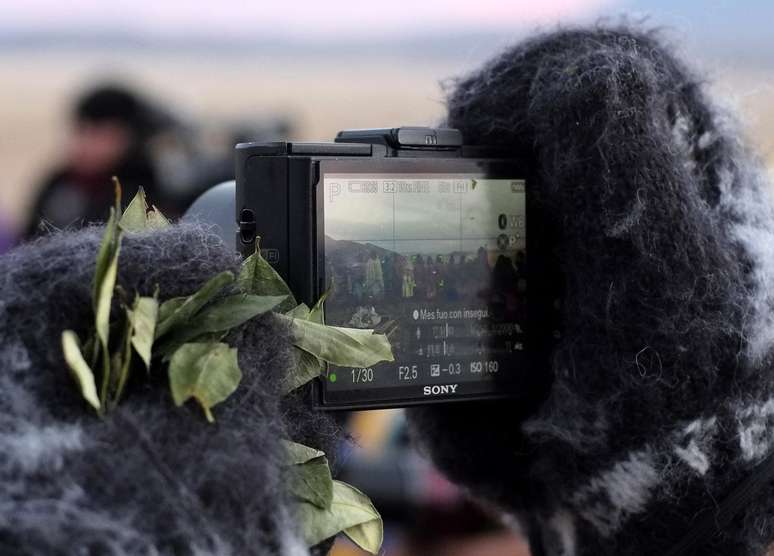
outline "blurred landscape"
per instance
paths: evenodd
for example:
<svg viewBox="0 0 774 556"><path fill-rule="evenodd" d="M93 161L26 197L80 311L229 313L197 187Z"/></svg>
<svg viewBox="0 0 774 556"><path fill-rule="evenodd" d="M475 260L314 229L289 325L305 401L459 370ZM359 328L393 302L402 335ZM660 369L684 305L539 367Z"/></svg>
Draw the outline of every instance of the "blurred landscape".
<svg viewBox="0 0 774 556"><path fill-rule="evenodd" d="M0 204L15 224L20 221L15 217L26 210L33 194L32 185L61 157L56 149L63 144L70 102L86 83L108 77L131 83L152 98L161 100L174 111L205 125L289 116L295 124L294 138L331 140L339 128L385 126L399 124L433 124L443 113L442 94L437 84L438 79L453 72L451 63L431 64L419 62L409 67L398 68L387 59L377 64L357 57L313 60L248 57L237 55L226 60L207 56L193 57L180 53L124 52L121 57L74 51L59 53L19 51L0 54L0 169Z"/></svg>
<svg viewBox="0 0 774 556"><path fill-rule="evenodd" d="M744 18L728 2L689 2L678 11L652 2L592 2L588 12L570 17L519 23L511 30L496 28L419 31L410 29L395 37L383 32L371 37L337 32L334 40L318 34L289 36L188 34L184 32L145 34L136 30L118 31L51 26L40 29L33 26L0 27L0 183L0 209L11 228L21 225L42 175L61 160L71 102L87 87L110 78L130 85L202 133L285 118L289 122L291 139L331 140L339 128L437 124L444 115L444 81L467 73L498 51L534 30L600 18L606 4L613 4L610 13L652 14L645 27L666 27L666 36L679 45L684 57L705 71L717 100L737 112L752 143L766 160L774 164L774 106L768 101L774 91L774 58L769 54L772 41L761 25L762 18ZM738 34L741 21L747 22L747 32Z"/></svg>

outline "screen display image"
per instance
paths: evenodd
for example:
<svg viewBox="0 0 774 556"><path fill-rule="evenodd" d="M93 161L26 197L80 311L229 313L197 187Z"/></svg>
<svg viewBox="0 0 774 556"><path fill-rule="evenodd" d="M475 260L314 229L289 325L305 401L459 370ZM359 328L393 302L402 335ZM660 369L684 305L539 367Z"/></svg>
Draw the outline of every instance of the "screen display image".
<svg viewBox="0 0 774 556"><path fill-rule="evenodd" d="M445 392L432 386L455 384L454 394L475 394L489 391L497 375L518 364L523 355L526 314L527 273L525 181L518 179L491 179L478 175L440 175L436 174L394 175L326 174L324 180L325 277L331 292L325 307L328 324L389 332L396 361L362 369L331 367L326 380L328 395L356 389L380 389L383 398L405 396L406 387L418 386L427 393L438 394Z"/></svg>

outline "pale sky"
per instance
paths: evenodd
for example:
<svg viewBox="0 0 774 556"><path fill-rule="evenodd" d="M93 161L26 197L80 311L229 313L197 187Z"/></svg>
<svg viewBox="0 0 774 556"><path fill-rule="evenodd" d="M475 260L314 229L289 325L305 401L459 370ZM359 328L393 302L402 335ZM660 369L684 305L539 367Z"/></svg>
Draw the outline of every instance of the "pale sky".
<svg viewBox="0 0 774 556"><path fill-rule="evenodd" d="M148 0L7 0L3 3L0 29L51 31L96 30L105 31L118 30L148 35L171 36L221 36L229 34L236 38L269 38L280 35L346 39L373 36L381 38L420 31L444 32L460 29L487 30L552 24L570 19L596 16L606 7L617 4L617 0L392 0L380 3L361 0L296 0L292 2L225 0L214 1Z"/></svg>
<svg viewBox="0 0 774 556"><path fill-rule="evenodd" d="M59 38L101 40L106 38L169 41L202 41L227 44L260 43L280 44L284 41L341 44L361 44L373 40L383 45L391 40L444 38L447 42L458 34L463 51L467 35L513 36L556 25L599 21L601 17L617 22L623 16L635 21L646 21L645 25L675 30L680 43L690 44L696 54L702 56L709 51L739 62L743 58L771 63L774 40L770 27L774 14L774 4L769 0L573 0L391 0L384 2L361 0L214 0L0 0L0 44L26 44L24 38L50 45Z"/></svg>

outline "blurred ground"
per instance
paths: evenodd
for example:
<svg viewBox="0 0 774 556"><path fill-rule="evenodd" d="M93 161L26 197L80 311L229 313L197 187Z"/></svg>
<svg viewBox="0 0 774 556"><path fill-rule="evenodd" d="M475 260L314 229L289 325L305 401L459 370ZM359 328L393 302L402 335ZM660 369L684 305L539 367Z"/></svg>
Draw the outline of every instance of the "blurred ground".
<svg viewBox="0 0 774 556"><path fill-rule="evenodd" d="M435 62L429 65L417 60L409 67L388 59L377 63L362 57L302 61L237 57L231 59L140 53L119 57L71 52L60 54L27 52L0 55L0 206L16 226L31 199L33 185L56 160L65 135L66 118L72 98L85 86L103 78L114 76L143 90L179 112L201 123L238 120L243 117L270 117L276 114L293 116L298 137L307 140L331 140L339 129L347 127L367 127L436 123L443 113L442 94L437 81L456 72L454 65Z"/></svg>
<svg viewBox="0 0 774 556"><path fill-rule="evenodd" d="M439 83L446 78L463 74L473 66L471 59L405 59L383 56L374 58L354 53L348 56L296 58L236 55L231 57L135 51L117 54L70 51L59 53L29 50L0 54L0 208L14 226L20 223L32 196L34 185L55 162L65 134L66 115L73 97L90 83L112 76L130 83L170 106L173 110L199 123L236 122L245 117L260 119L279 115L293 117L296 139L329 141L341 128L436 124L443 115L443 93ZM772 71L727 67L709 67L718 97L741 113L751 140L767 160L774 163L774 106L768 101L774 92Z"/></svg>
<svg viewBox="0 0 774 556"><path fill-rule="evenodd" d="M714 70L710 69L709 78L713 84L711 90L717 100L736 112L744 127L751 144L764 159L770 168L774 166L774 105L770 102L774 93L774 73L769 69L718 68Z"/></svg>

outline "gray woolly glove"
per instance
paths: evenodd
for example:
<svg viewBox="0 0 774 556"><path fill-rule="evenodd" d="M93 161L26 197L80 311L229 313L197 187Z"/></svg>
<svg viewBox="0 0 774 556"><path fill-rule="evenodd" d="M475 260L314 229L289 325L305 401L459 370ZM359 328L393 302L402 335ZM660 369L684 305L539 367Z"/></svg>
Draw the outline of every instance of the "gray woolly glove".
<svg viewBox="0 0 774 556"><path fill-rule="evenodd" d="M655 35L627 29L581 29L544 34L521 43L459 82L449 98L449 126L461 129L468 143L504 145L535 169L539 177L530 186L555 240L549 253L529 253L530 259L550 255L560 262L564 293L563 336L544 372L554 376L548 393L532 407L511 402L426 408L409 411L416 437L450 477L528 524L534 552L568 556L666 554L702 517L712 516L718 502L774 448L774 281L774 216L765 190L764 172L739 143L739 134L707 100L697 79ZM766 485L729 524L687 554L762 555L774 536L774 490Z"/></svg>
<svg viewBox="0 0 774 556"><path fill-rule="evenodd" d="M174 407L164 371L130 384L125 400L101 421L85 404L63 361L60 339L63 329L73 329L83 338L92 326L91 284L102 228L91 228L75 233L62 232L19 248L0 259L0 553L16 555L73 555L308 554L294 521L281 476L283 454L280 438L287 435L325 449L331 447L337 432L329 420L312 415L301 399L292 399L280 408L279 380L291 365L287 331L269 315L252 321L227 338L238 350L243 381L232 397L217 407L217 422L210 426L195 407ZM150 233L125 235L120 255L118 283L128 292L152 295L158 285L161 300L191 294L218 271L237 269L238 260L210 230L194 225L180 225Z"/></svg>

